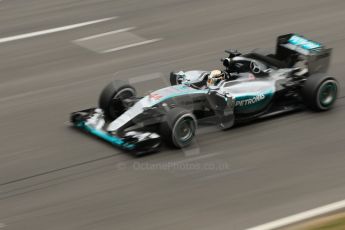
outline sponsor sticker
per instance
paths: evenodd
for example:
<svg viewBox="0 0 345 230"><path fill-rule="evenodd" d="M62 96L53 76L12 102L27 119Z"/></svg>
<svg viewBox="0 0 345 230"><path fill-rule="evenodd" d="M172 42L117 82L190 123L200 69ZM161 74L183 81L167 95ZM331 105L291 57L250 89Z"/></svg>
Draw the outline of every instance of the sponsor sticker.
<svg viewBox="0 0 345 230"><path fill-rule="evenodd" d="M294 35L289 39L289 43L293 44L294 45L299 46L305 49L309 50L322 47L320 46L322 45L313 41L311 41L305 38L295 35Z"/></svg>
<svg viewBox="0 0 345 230"><path fill-rule="evenodd" d="M257 95L251 98L247 99L240 100L236 101L235 106L240 106L240 107L249 105L254 104L265 99L265 95L264 94L261 94Z"/></svg>
<svg viewBox="0 0 345 230"><path fill-rule="evenodd" d="M157 93L150 93L149 96L150 99L153 100L158 100L162 98L163 96Z"/></svg>

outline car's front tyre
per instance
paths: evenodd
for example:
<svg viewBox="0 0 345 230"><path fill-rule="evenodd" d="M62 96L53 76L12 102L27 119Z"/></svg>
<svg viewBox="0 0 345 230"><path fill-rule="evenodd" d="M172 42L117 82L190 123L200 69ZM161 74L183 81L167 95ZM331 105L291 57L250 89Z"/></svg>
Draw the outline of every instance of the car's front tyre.
<svg viewBox="0 0 345 230"><path fill-rule="evenodd" d="M136 92L135 88L124 81L119 80L115 80L108 84L102 91L99 100L99 107L103 110L105 115L107 119L113 120L115 119L123 113L126 109L126 108L123 102L126 99L131 98L136 96Z"/></svg>
<svg viewBox="0 0 345 230"><path fill-rule="evenodd" d="M166 115L166 120L162 123L160 128L162 136L167 143L172 146L178 148L182 148L186 147L191 144L194 138L197 127L197 121L193 113L189 111L182 108L172 108Z"/></svg>

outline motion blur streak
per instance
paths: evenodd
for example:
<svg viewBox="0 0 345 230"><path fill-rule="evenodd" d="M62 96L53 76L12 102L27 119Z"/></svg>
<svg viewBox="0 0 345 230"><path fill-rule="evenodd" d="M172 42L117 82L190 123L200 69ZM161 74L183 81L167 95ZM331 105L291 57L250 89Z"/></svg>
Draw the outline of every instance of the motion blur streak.
<svg viewBox="0 0 345 230"><path fill-rule="evenodd" d="M198 136L193 147L184 151L177 151L167 148L158 154L136 159L102 142L81 134L68 126L69 112L95 105L100 91L111 79L126 79L160 73L167 75L171 70L206 69L219 68L224 48L233 48L245 52L258 47L274 47L276 36L289 32L296 32L334 48L331 73L338 78L342 89L344 84L345 48L345 1L341 0L240 0L191 1L181 0L117 0L54 0L13 0L0 2L0 37L6 38L116 15L118 19L47 35L0 44L0 98L7 98L0 103L0 185L0 221L5 229L84 229L189 229L245 229L345 198L345 157L344 153L345 131L345 99L339 99L333 111L322 113L302 112L237 128L224 132L210 130ZM129 41L118 39L100 42L97 37L91 46L101 49L119 47L146 40L165 38L161 41L105 54L98 53L74 44L74 40L130 27L136 27L125 35L143 40ZM153 164L183 161L195 157L194 165L228 165L220 169L180 170L176 167L166 169L140 170L132 166L138 162ZM138 82L139 93L163 87L166 79ZM213 157L197 157L209 154ZM342 90L339 97L345 96Z"/></svg>

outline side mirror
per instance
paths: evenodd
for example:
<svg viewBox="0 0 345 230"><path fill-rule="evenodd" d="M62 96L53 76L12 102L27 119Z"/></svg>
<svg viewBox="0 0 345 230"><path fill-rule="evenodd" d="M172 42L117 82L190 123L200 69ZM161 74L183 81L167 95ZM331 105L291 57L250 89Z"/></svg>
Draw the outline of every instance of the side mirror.
<svg viewBox="0 0 345 230"><path fill-rule="evenodd" d="M291 70L291 74L294 74L300 71L301 71L302 68L298 67L293 68Z"/></svg>
<svg viewBox="0 0 345 230"><path fill-rule="evenodd" d="M272 69L270 68L268 68L262 71L267 74L268 74L272 72Z"/></svg>

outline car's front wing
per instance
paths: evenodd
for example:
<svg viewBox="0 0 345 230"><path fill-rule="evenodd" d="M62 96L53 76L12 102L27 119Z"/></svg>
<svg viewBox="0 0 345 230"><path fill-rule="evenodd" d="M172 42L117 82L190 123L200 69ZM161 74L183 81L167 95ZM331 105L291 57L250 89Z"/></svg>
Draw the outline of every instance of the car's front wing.
<svg viewBox="0 0 345 230"><path fill-rule="evenodd" d="M159 147L160 147L161 139L159 135L155 133L146 132L130 131L125 133L120 136L114 133L106 131L107 124L104 119L102 110L93 108L88 109L72 113L71 116L71 121L74 126L75 127L82 130L103 140L115 146L127 151L133 151L136 155L145 153L158 151Z"/></svg>

